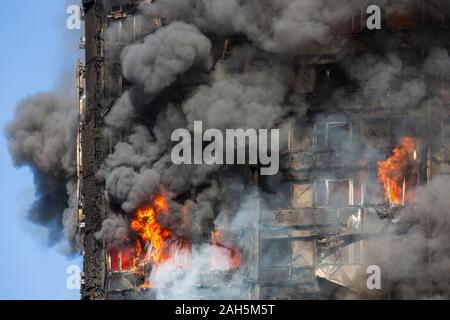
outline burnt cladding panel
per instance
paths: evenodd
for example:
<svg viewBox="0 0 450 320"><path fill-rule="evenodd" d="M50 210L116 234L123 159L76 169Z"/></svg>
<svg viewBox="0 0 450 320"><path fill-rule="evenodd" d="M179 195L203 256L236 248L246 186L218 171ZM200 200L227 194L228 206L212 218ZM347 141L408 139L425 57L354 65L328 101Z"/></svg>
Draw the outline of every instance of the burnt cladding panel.
<svg viewBox="0 0 450 320"><path fill-rule="evenodd" d="M87 101L85 120L83 127L83 134L85 138L82 143L83 153L83 177L82 192L84 196L83 211L85 215L85 227L83 231L84 261L84 283L81 289L82 300L97 300L105 298L104 284L105 280L105 258L103 244L96 240L95 234L101 227L104 216L104 208L103 185L96 175L103 160L103 142L102 135L103 121L101 116L103 105L103 63L102 54L103 50L102 31L104 18L101 3L90 4L85 3L86 38L86 79Z"/></svg>

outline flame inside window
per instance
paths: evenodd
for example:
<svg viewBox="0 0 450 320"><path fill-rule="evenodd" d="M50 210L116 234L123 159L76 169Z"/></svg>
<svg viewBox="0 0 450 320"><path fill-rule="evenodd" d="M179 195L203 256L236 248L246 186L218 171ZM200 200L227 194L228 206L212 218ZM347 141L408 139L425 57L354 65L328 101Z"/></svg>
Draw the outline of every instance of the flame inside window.
<svg viewBox="0 0 450 320"><path fill-rule="evenodd" d="M416 143L412 137L403 137L398 146L394 148L392 156L385 160L378 162L378 178L384 187L385 195L390 204L397 205L402 205L406 203L411 203L416 199L415 190L418 175L417 168L417 156Z"/></svg>
<svg viewBox="0 0 450 320"><path fill-rule="evenodd" d="M166 263L176 270L186 270L190 268L192 256L192 244L185 238L174 234L160 223L161 219L170 214L170 210L167 198L163 195L159 195L154 197L144 206L136 210L130 222L130 228L132 232L132 240L119 249L109 248L110 270L113 272L137 272L141 274L146 278L145 282L141 285L140 289L148 289L154 287L148 277L150 273L157 279L162 276L162 272L168 269L161 267ZM225 270L239 267L241 258L239 250L231 248L223 244L222 234L217 229L212 235L210 246L209 254L211 254L211 268L217 270Z"/></svg>
<svg viewBox="0 0 450 320"><path fill-rule="evenodd" d="M137 234L137 245L139 256L149 259L156 264L161 264L170 258L167 248L168 239L172 236L169 230L161 226L157 219L157 215L162 214L168 214L169 211L167 201L164 196L157 196L154 200L151 206L138 209L135 217L131 222L131 230ZM142 256L142 250L146 244L151 244L151 249L146 257Z"/></svg>

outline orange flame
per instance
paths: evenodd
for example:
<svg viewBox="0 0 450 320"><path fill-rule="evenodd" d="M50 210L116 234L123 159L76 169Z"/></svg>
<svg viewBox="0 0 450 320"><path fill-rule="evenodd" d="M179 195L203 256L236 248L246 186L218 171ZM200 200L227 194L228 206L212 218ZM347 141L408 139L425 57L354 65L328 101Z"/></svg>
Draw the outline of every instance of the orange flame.
<svg viewBox="0 0 450 320"><path fill-rule="evenodd" d="M412 137L403 137L401 140L399 145L393 149L393 155L384 161L378 162L378 179L383 185L386 197L389 203L398 205L403 204L407 201L411 201L415 197L414 190L409 190L409 188L415 186L417 177L416 156L416 148L414 140ZM408 187L409 191L404 190Z"/></svg>
<svg viewBox="0 0 450 320"><path fill-rule="evenodd" d="M159 195L151 199L148 205L138 209L130 222L130 227L133 233L134 243L132 248L126 248L121 251L122 260L116 258L111 259L114 265L114 270L124 272L138 272L147 277L150 270L156 280L164 270L161 265L169 261L179 269L189 268L191 260L191 243L184 238L172 234L171 231L163 227L159 221L162 216L168 214L170 210L168 203L168 199L163 195ZM226 246L222 244L223 238L221 231L215 230L212 235L212 244L215 250L213 254L213 266L217 269L225 270L231 268L236 268L240 266L241 262L241 255L239 251ZM155 285L147 278L144 283L140 286L140 289L151 289ZM184 212L184 223L187 223L187 212ZM119 260L122 261L122 267L118 268ZM124 260L127 264L128 268L123 268ZM111 249L110 254L118 250Z"/></svg>
<svg viewBox="0 0 450 320"><path fill-rule="evenodd" d="M150 257L144 257L144 259L148 258L155 264L161 264L170 258L166 252L166 240L172 236L169 230L161 226L157 219L157 215L168 213L169 208L165 197L160 195L153 200L153 205L143 208L138 209L135 218L131 220L130 228L138 235L136 246L138 252L137 255L142 261L143 253L142 249L147 244L151 244Z"/></svg>
<svg viewBox="0 0 450 320"><path fill-rule="evenodd" d="M140 287L140 289L151 289L152 287L152 285L150 281L148 280L146 280Z"/></svg>

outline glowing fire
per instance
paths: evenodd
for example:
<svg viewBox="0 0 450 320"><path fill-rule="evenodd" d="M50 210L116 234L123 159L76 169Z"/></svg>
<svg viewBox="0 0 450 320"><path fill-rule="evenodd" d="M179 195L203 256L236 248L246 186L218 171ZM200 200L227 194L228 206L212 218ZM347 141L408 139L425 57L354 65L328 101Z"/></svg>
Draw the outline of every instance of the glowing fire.
<svg viewBox="0 0 450 320"><path fill-rule="evenodd" d="M389 201L390 204L400 205L411 201L415 198L414 187L416 185L417 175L416 159L417 157L415 141L412 137L403 137L401 140L399 145L393 149L393 155L384 161L378 162L378 179L383 185L386 197Z"/></svg>
<svg viewBox="0 0 450 320"><path fill-rule="evenodd" d="M160 272L159 267L164 263L169 261L179 269L187 268L189 264L191 245L186 239L173 235L168 229L163 227L157 219L165 215L169 214L169 207L167 198L163 195L158 195L152 199L149 205L138 209L134 217L130 223L130 227L135 235L134 264L134 271L141 272L144 276L149 272L149 265L156 276ZM145 283L141 286L141 289L148 289L153 287L153 284L147 279Z"/></svg>
<svg viewBox="0 0 450 320"><path fill-rule="evenodd" d="M139 287L142 289L151 289L152 287L152 285L150 281L148 280L147 280Z"/></svg>
<svg viewBox="0 0 450 320"><path fill-rule="evenodd" d="M170 257L167 252L167 241L171 236L170 231L160 225L160 224L157 220L157 215L162 214L167 214L169 210L167 199L161 195L156 197L152 202L152 205L147 207L138 209L135 218L131 220L131 225L130 223L131 230L137 234L136 245L138 254L137 255L141 261L143 256L145 260L150 260L155 264L160 264L168 260ZM143 253L143 248L147 245L151 246L148 257Z"/></svg>
<svg viewBox="0 0 450 320"><path fill-rule="evenodd" d="M109 248L111 270L114 272L137 272L146 277L152 272L153 279L159 279L163 270L162 265L168 261L177 269L189 269L192 257L191 249L192 251L191 243L184 238L173 234L166 228L162 226L160 222L170 211L167 198L163 195L158 195L150 200L148 204L138 209L137 210L130 222L130 227L133 234L133 239L132 243L119 249ZM223 237L220 231L216 230L212 235L212 266L214 269L225 270L231 268L239 267L241 260L240 252L223 245ZM148 279L139 287L142 289L149 289L154 287L154 283ZM182 212L185 216L188 213Z"/></svg>

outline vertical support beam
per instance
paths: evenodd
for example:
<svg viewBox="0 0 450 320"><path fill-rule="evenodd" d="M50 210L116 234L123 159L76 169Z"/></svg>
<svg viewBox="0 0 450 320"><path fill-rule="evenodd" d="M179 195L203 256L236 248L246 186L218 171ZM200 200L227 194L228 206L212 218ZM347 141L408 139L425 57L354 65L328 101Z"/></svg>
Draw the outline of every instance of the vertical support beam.
<svg viewBox="0 0 450 320"><path fill-rule="evenodd" d="M77 65L77 83L78 105L77 144L77 214L76 219L78 228L80 228L84 220L83 213L82 180L83 168L82 157L83 159L82 145L83 137L84 109L84 104L85 100L84 95L85 91L85 87L84 83L85 75L84 65L79 61Z"/></svg>
<svg viewBox="0 0 450 320"><path fill-rule="evenodd" d="M106 298L105 288L106 280L106 257L103 243L97 240L95 235L101 228L105 215L104 183L97 178L97 173L103 161L104 154L103 123L102 113L104 106L104 43L103 39L106 17L102 1L98 1L85 6L86 51L86 68L85 66L87 100L82 133L83 134L82 147L82 162L83 170L82 175L81 196L85 195L83 199L82 209L84 214L85 227L83 235L84 261L83 269L84 273L84 283L81 288L81 295L83 300L102 300Z"/></svg>

